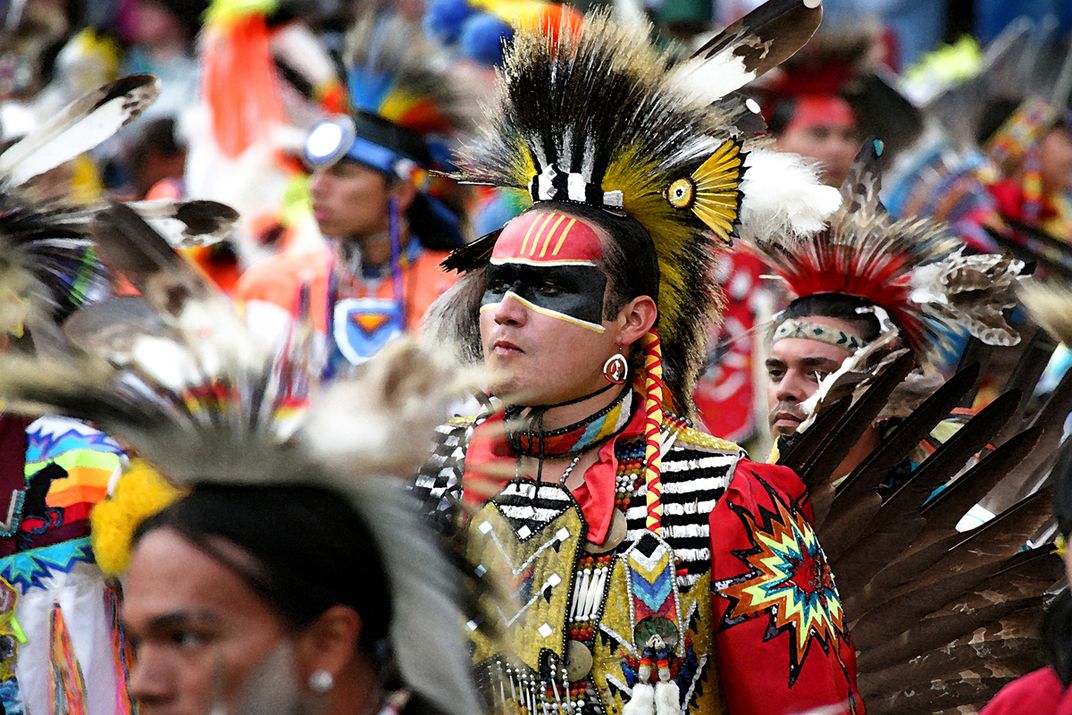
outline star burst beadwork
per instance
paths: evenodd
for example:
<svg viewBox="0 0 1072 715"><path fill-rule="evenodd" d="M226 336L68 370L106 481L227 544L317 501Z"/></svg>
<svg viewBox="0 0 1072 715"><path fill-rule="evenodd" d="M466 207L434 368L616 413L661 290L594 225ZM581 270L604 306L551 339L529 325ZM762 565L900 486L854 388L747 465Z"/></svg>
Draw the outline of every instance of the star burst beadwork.
<svg viewBox="0 0 1072 715"><path fill-rule="evenodd" d="M732 552L750 569L747 573L721 584L720 592L732 601L723 618L723 627L769 612L770 625L764 639L769 640L784 632L789 632L790 656L790 685L795 681L813 641L818 641L824 652L829 652L829 644L839 638L846 638L843 607L827 559L812 528L799 511L789 510L778 497L771 493L776 512L759 509L762 517L759 523L748 510L732 507L744 523L753 545L752 549Z"/></svg>

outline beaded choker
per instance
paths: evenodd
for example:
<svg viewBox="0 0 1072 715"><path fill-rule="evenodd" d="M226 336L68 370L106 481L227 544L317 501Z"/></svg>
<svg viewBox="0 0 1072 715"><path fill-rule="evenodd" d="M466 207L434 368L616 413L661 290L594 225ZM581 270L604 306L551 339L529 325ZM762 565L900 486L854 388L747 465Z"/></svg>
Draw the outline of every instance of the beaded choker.
<svg viewBox="0 0 1072 715"><path fill-rule="evenodd" d="M520 418L521 407L512 407L507 409L505 416L508 427L507 436L509 444L517 455L536 457L542 459L575 456L603 442L617 434L628 422L631 415L632 389L627 386L612 403L590 416L573 424L554 430L545 431L541 429L544 414L548 408L532 408L532 412L524 418ZM508 426L527 423L527 428L513 429Z"/></svg>

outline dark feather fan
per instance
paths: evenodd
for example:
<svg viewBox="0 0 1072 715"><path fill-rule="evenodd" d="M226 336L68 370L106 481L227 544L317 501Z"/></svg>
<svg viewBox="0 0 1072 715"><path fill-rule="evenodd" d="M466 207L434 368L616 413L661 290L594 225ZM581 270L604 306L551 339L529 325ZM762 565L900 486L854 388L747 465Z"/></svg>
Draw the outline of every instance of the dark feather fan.
<svg viewBox="0 0 1072 715"><path fill-rule="evenodd" d="M1037 626L1047 594L1062 578L1062 564L1049 546L1021 550L1052 516L1053 489L1047 488L1019 499L986 523L963 532L962 516L1000 484L1023 480L1022 471L1037 456L1045 431L1041 424L1001 439L1006 424L1022 424L1016 409L1024 392L1017 386L980 411L909 474L892 479L909 448L939 423L977 382L978 365L968 365L883 438L880 446L844 479L836 480L837 459L821 460L815 456L856 439L846 433L849 417L887 399L881 375L855 399L829 406L785 453L785 459L799 466L816 506L817 530L844 599L845 610L858 651L859 685L870 713L976 710L1006 683L1040 665L1041 643ZM884 369L898 377L896 362Z"/></svg>

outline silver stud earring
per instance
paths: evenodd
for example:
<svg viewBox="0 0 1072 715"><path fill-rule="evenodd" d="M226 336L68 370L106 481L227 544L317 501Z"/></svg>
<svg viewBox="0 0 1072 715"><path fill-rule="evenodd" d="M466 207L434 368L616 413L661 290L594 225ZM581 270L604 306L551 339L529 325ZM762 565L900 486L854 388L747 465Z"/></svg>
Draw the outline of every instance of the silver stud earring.
<svg viewBox="0 0 1072 715"><path fill-rule="evenodd" d="M332 690L335 684L334 676L326 670L321 669L313 672L310 676L308 682L309 688L315 693L320 694L324 694Z"/></svg>

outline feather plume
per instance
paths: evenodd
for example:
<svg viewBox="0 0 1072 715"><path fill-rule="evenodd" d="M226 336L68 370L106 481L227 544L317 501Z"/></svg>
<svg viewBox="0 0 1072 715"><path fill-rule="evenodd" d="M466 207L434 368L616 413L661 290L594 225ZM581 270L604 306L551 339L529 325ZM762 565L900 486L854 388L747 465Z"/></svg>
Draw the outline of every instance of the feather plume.
<svg viewBox="0 0 1072 715"><path fill-rule="evenodd" d="M842 198L837 189L819 184L817 167L814 163L793 154L768 150L753 150L746 160L746 173L741 185L745 198L742 204L740 237L746 240L759 241L766 237L783 235L798 236L814 234L822 231L827 221L842 205Z"/></svg>
<svg viewBox="0 0 1072 715"><path fill-rule="evenodd" d="M0 207L12 205L0 218L0 271L4 288L0 310L5 312L1 327L17 330L16 316L30 328L37 349L65 350L59 327L74 311L106 297L110 292L110 273L100 260L92 239L92 226L99 208L56 204L37 205L17 191L0 195ZM185 202L137 202L128 205L166 236L169 244L177 247L209 244L228 235L237 215L230 207L210 201Z"/></svg>
<svg viewBox="0 0 1072 715"><path fill-rule="evenodd" d="M402 480L412 473L459 383L444 360L404 338L368 364L354 381L337 381L320 401L294 392L286 376L303 372L289 360L308 354L300 349L262 352L227 300L179 258L164 238L128 207L114 206L101 214L95 236L103 254L141 289L143 298L92 307L89 317L74 316L71 332L86 352L57 359L0 355L0 392L9 398L8 408L29 413L61 413L88 419L123 441L170 480L191 486L203 483L264 484L311 483L330 489L349 501L367 523L382 554L397 615L391 629L392 654L407 685L446 713L471 713L480 710L471 684L458 596L462 583L404 490ZM84 336L91 329L113 332L110 339Z"/></svg>
<svg viewBox="0 0 1072 715"><path fill-rule="evenodd" d="M718 100L764 74L790 57L809 41L819 27L822 14L821 0L772 0L763 4L723 30L697 50L689 60L675 68L670 80L686 96L697 101L710 103Z"/></svg>
<svg viewBox="0 0 1072 715"><path fill-rule="evenodd" d="M95 146L136 117L157 95L157 81L149 75L134 75L117 80L83 96L0 155L0 269L3 273L4 295L0 298L3 326L17 331L16 318L30 327L36 350L66 351L67 347L58 326L74 311L109 294L109 273L100 261L92 242L92 224L99 206L76 206L58 201L42 202L35 200L24 188L23 183ZM208 242L227 233L237 216L232 209L212 201L176 203L142 203L133 205L167 230L176 243L191 244Z"/></svg>
<svg viewBox="0 0 1072 715"><path fill-rule="evenodd" d="M132 363L134 347L140 335L165 335L169 333L162 320L142 296L121 296L90 304L80 309L63 323L63 332L70 344L82 352L97 356L110 363L120 366L126 366Z"/></svg>
<svg viewBox="0 0 1072 715"><path fill-rule="evenodd" d="M232 234L239 217L238 212L231 207L215 201L199 200L176 202L165 200L130 202L126 204L133 209L159 233L164 236L172 247L181 248L212 245L226 239Z"/></svg>
<svg viewBox="0 0 1072 715"><path fill-rule="evenodd" d="M158 93L158 81L150 75L132 75L115 81L85 95L66 107L40 127L0 154L0 177L8 187L21 185L31 178L62 164L95 147L135 118L154 100Z"/></svg>
<svg viewBox="0 0 1072 715"><path fill-rule="evenodd" d="M429 401L429 396L441 395L443 399L459 394L477 383L476 376L458 372L452 360L413 341L394 341L383 349L383 359L372 362L361 374L361 379L334 383L317 398L318 410L311 414L303 433L306 446L334 471L353 475L386 473L395 470L413 474L427 458L430 444L412 437L416 434L431 435L446 413L446 402ZM406 431L397 429L400 423L410 426ZM383 420L383 414L392 414L392 421ZM408 465L408 469L399 469L400 465Z"/></svg>
<svg viewBox="0 0 1072 715"><path fill-rule="evenodd" d="M291 21L276 29L270 41L273 56L283 65L289 68L299 76L315 96L322 101L328 100L328 95L341 83L333 59L322 42L305 22ZM337 111L341 108L328 106L328 110Z"/></svg>
<svg viewBox="0 0 1072 715"><path fill-rule="evenodd" d="M989 345L1011 346L1020 342L1020 335L1007 324L1002 312L1017 305L1013 290L1025 263L1009 256L989 254L964 256L963 247L938 262L918 267L912 274L910 300L940 321L950 324L963 326L972 335Z"/></svg>
<svg viewBox="0 0 1072 715"><path fill-rule="evenodd" d="M475 124L474 97L447 71L446 58L432 46L419 25L408 22L400 17L365 13L347 34L345 60L347 68L347 82L353 110L380 117L419 135L443 138L470 131Z"/></svg>
<svg viewBox="0 0 1072 715"><path fill-rule="evenodd" d="M5 332L20 333L23 326L28 327L38 341L54 332L55 326L79 307L103 296L108 289L107 275L93 251L87 230L65 225L58 210L40 211L27 204L13 208L0 217L0 309L4 314L0 326ZM18 200L16 195L0 195L0 206Z"/></svg>
<svg viewBox="0 0 1072 715"><path fill-rule="evenodd" d="M887 404L876 418L876 424L881 424L890 420L907 418L923 404L944 382L943 376L937 372L920 369L916 369L911 372L892 394Z"/></svg>
<svg viewBox="0 0 1072 715"><path fill-rule="evenodd" d="M1072 289L1066 286L1032 281L1023 281L1019 287L1019 296L1030 313L1033 320L1057 340L1067 345L1072 345Z"/></svg>

